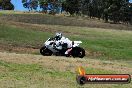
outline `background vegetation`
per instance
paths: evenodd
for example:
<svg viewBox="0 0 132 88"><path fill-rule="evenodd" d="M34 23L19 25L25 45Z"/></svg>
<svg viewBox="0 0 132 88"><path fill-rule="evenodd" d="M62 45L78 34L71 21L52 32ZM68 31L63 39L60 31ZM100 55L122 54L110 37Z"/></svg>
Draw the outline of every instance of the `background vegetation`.
<svg viewBox="0 0 132 88"><path fill-rule="evenodd" d="M11 2L11 0L0 0L0 5L1 9L6 10L14 10L14 6Z"/></svg>
<svg viewBox="0 0 132 88"><path fill-rule="evenodd" d="M59 8L61 9L60 12L61 14L64 10L65 11L70 13L70 15L86 15L90 17L91 18L95 18L95 17L99 19L101 19L101 18L107 22L110 20L114 22L115 23L121 22L125 22L126 24L131 23L132 23L132 3L129 3L129 0L31 0L28 2L27 2L28 0L22 0L23 4L24 7L30 9L37 9L35 8L39 5L38 4L40 5L40 9L41 7L45 13L49 10L50 10L50 13L53 14L57 13L57 12Z"/></svg>

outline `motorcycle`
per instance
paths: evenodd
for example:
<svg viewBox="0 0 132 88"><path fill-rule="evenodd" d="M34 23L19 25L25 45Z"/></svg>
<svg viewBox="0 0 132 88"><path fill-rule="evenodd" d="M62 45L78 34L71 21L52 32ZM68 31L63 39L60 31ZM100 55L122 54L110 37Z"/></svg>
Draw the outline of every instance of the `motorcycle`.
<svg viewBox="0 0 132 88"><path fill-rule="evenodd" d="M67 43L65 43L61 45L62 49L60 50L56 49L56 46L54 38L49 38L44 44L42 48L41 46L40 53L44 56L49 56L53 55L60 56L67 56L65 57L73 56L75 58L76 57L83 58L85 55L85 50L82 48L78 46L83 42L79 41L70 41L72 42L72 46L73 46L68 54L66 54L64 53L68 50L67 45Z"/></svg>

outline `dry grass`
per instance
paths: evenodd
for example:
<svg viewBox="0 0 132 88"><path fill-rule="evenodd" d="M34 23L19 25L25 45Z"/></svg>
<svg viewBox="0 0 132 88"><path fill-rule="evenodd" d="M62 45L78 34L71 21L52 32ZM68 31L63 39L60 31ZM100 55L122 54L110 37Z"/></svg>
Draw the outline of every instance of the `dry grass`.
<svg viewBox="0 0 132 88"><path fill-rule="evenodd" d="M83 59L76 58L55 57L56 56L48 57L44 57L40 55L23 54L9 53L4 52L0 52L0 78L1 76L0 83L0 87L3 88L46 88L83 88L77 84L75 78L75 71L77 67L81 65L85 67L86 68L92 68L96 70L94 70L88 69L87 72L93 71L94 72L100 70L113 73L120 73L132 74L132 69L126 63L122 62L118 63L117 61L104 61L91 59L87 58ZM118 88L116 87L125 88L130 88L131 84L120 85L118 84L111 84L113 85L108 84L102 85L104 84L87 84L89 85L85 85L82 87L91 88ZM2 74L7 74L5 75ZM116 72L115 71L116 68Z"/></svg>
<svg viewBox="0 0 132 88"><path fill-rule="evenodd" d="M47 15L37 14L29 14L31 13L27 14L24 13L20 14L15 14L9 13L11 14L7 14L0 16L1 21L2 20L11 21L11 20L17 22L29 23L34 24L41 24L52 25L56 25L71 26L85 27L96 28L100 28L111 29L126 30L132 30L132 26L130 25L115 24L105 23L101 21L95 19L83 18L79 19L81 18L72 17L68 17L56 16L49 15L45 14Z"/></svg>
<svg viewBox="0 0 132 88"><path fill-rule="evenodd" d="M4 53L0 52L0 60L13 63L26 64L39 64L45 67L45 68L58 70L61 71L66 71L71 70L69 71L75 72L75 68L79 66L83 66L87 68L87 67L100 69L104 70L108 70L115 71L115 68L117 72L122 73L127 73L132 74L132 68L126 63L122 61L118 62L120 61L107 61L109 60L104 61L100 60L85 58L86 59L72 58L59 57L53 56L49 57L45 56L46 57L39 55L24 54L8 53L4 52L6 53Z"/></svg>

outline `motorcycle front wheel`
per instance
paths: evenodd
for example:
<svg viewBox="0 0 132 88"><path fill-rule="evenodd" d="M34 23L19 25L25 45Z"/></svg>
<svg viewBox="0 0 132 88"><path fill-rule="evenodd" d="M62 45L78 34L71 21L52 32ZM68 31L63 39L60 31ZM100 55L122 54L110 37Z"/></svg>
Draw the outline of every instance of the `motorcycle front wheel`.
<svg viewBox="0 0 132 88"><path fill-rule="evenodd" d="M54 53L52 51L48 49L44 46L44 48L43 46L40 50L41 55L46 56L50 56Z"/></svg>

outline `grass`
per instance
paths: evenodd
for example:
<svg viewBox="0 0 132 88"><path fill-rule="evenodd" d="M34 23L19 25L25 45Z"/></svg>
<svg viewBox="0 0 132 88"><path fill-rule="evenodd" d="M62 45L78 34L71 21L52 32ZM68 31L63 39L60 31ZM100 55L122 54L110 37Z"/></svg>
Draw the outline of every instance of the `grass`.
<svg viewBox="0 0 132 88"><path fill-rule="evenodd" d="M2 18L2 20L10 21L21 22L25 23L38 24L54 25L70 26L85 27L97 28L101 28L112 29L110 28L121 30L132 30L132 26L117 24L104 23L103 21L95 19L91 19L84 17L70 17L62 16L50 15L46 14L34 13L28 13L16 12L10 11L12 12L5 11L1 11L0 14L3 14L0 18Z"/></svg>
<svg viewBox="0 0 132 88"><path fill-rule="evenodd" d="M72 88L81 87L76 82L75 77L76 79L76 74L72 72L68 71L62 72L64 71L59 71L51 69L48 69L38 64L22 64L12 63L8 62L0 61L0 66L1 70L0 75L0 87L4 87L23 88L32 88L34 85L34 88L47 88L55 86L53 87L56 88L63 88L61 87L68 88ZM88 72L86 73L92 74L90 73L99 74L97 73L107 74L116 73L114 72L105 70L89 68L85 70ZM123 85L117 84L113 84L115 85L99 85L98 84L98 88L104 88L108 87L115 88L117 87L124 88L124 87L129 88L130 84ZM95 88L92 86L97 86L97 85L87 84L89 85L84 85L84 87L90 87ZM5 83L5 84L2 83L6 82Z"/></svg>
<svg viewBox="0 0 132 88"><path fill-rule="evenodd" d="M105 27L101 28L96 28L82 27L83 26L88 26L86 22L88 21L84 20L86 21L81 20L81 22L75 19L71 18L52 16L47 15L27 14L21 14L12 13L15 15L10 15L10 17L6 14L13 14L8 12L0 12L0 15L6 15L8 19L16 21L20 21L24 23L31 23L33 27L22 25L23 26L3 23L0 20L0 44L10 45L14 46L27 47L31 46L32 47L36 47L39 49L40 47L46 39L54 35L54 32L59 31L63 32L64 33L66 37L70 38L72 40L81 40L83 43L80 45L88 52L86 58L81 61L77 59L77 61L75 61L75 59L68 58L60 59L57 57L46 57L40 58L39 55L35 57L29 57L29 58L24 55L17 57L17 55L13 57L7 54L8 58L2 54L1 54L0 58L5 58L1 60L0 61L0 87L3 88L64 88L85 88L83 87L90 88L130 88L131 84L111 84L113 85L107 84L99 84L101 85L95 84L90 84L82 86L81 86L76 83L76 73L72 71L74 67L80 64L85 65L87 66L86 70L87 74L103 74L126 73L131 73L131 71L125 71L124 73L124 68L127 69L131 69L131 63L130 63L132 59L132 33L131 31L119 30L113 30L109 28L108 29ZM107 62L106 63L107 59L112 60L124 60L124 61L128 60L129 63L122 64L119 62L111 63ZM38 26L36 26L34 31L34 23L37 24L43 24ZM43 63L36 58L39 57L40 60L41 59L45 59ZM22 63L22 62L21 58L27 61L27 63ZM92 58L96 58L95 60L91 59L88 59L87 57ZM121 70L116 71L117 68L121 69ZM99 63L97 59L101 59ZM41 31L37 29L39 29L44 29ZM40 52L34 52L37 54ZM45 27L48 29L50 30L46 30ZM33 63L28 63L29 61ZM94 25L89 24L91 25L90 27ZM64 69L65 70L60 70L60 69ZM115 66L114 68L111 66ZM123 67L123 71L121 68ZM110 68L111 70L107 69ZM99 26L95 24L97 26L95 27ZM38 17L40 18L35 18ZM101 60L104 59L106 60Z"/></svg>
<svg viewBox="0 0 132 88"><path fill-rule="evenodd" d="M20 29L15 27L4 25L0 25L0 41L1 41L0 43L5 43L17 45L22 46L26 45L24 46L34 46L38 44L42 44L47 38L51 36L51 34L46 32L42 32L29 30Z"/></svg>
<svg viewBox="0 0 132 88"><path fill-rule="evenodd" d="M51 25L46 27L52 28L50 30L52 31L59 30L67 34L64 34L72 40L80 40L83 42L81 46L85 48L86 50L90 52L90 53L88 56L92 58L105 59L114 59L121 60L119 59L126 60L131 60L132 58L132 37L132 32L130 31L109 30L103 29L81 27L77 27L73 26L74 27L64 26L54 26ZM45 32L34 30L29 30L22 28L12 26L8 25L9 26L2 24L0 26L0 43L7 44L11 44L21 46L25 46L40 47L46 39L52 36L53 36L53 32L52 33L47 31ZM69 34L72 33L73 33L73 35Z"/></svg>
<svg viewBox="0 0 132 88"><path fill-rule="evenodd" d="M22 14L24 12L19 11L21 12L18 11L8 10L2 10L1 9L0 14L4 15L9 14Z"/></svg>
<svg viewBox="0 0 132 88"><path fill-rule="evenodd" d="M109 59L124 59L131 60L132 58L132 45L131 47L132 43L132 32L130 31L119 30L115 30L109 29L110 30L105 29L95 28L77 27L72 27L66 26L68 27L60 26L56 26L55 25L56 29L60 29L70 33L70 32L74 34L75 35L68 36L73 40L81 40L83 42L82 46L86 49L91 51L96 52L102 53L101 57L99 56L100 58Z"/></svg>

